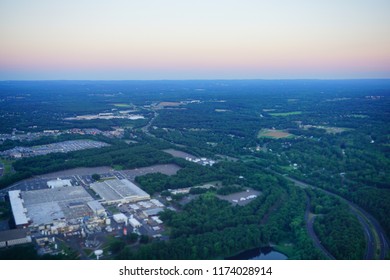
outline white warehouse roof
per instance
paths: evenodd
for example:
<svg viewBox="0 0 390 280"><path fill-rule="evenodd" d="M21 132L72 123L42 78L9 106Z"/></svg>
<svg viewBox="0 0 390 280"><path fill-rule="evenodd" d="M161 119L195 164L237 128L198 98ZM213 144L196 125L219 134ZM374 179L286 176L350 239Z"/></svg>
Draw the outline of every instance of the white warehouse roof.
<svg viewBox="0 0 390 280"><path fill-rule="evenodd" d="M140 227L141 225L141 224L137 219L133 218L129 218L129 222L132 227L137 228L135 227Z"/></svg>
<svg viewBox="0 0 390 280"><path fill-rule="evenodd" d="M119 180L115 179L113 180L107 180L102 182L98 182L91 184L91 188L103 198L106 203L133 202L143 200L150 199L149 193L148 194L133 183L126 179Z"/></svg>
<svg viewBox="0 0 390 280"><path fill-rule="evenodd" d="M123 222L127 223L127 218L128 220L127 216L122 213L118 213L113 215L113 220L114 218L115 222L119 223L123 223Z"/></svg>
<svg viewBox="0 0 390 280"><path fill-rule="evenodd" d="M105 209L101 204L101 203L95 200L87 202L87 204L91 209L93 211L98 214L103 213L105 213Z"/></svg>
<svg viewBox="0 0 390 280"><path fill-rule="evenodd" d="M9 196L11 204L12 211L14 216L16 226L28 224L29 221L27 215L26 216L26 211L23 204L23 201L20 196L21 191L19 190L15 190L13 191L9 191Z"/></svg>

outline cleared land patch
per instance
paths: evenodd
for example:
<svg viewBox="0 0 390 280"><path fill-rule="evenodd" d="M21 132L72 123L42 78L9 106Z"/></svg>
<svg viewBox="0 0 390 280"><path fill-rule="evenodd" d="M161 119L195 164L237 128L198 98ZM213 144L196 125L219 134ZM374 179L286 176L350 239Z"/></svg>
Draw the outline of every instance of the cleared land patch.
<svg viewBox="0 0 390 280"><path fill-rule="evenodd" d="M269 113L271 116L282 117L294 115L298 115L302 114L302 111L293 111L291 112L272 113Z"/></svg>
<svg viewBox="0 0 390 280"><path fill-rule="evenodd" d="M135 107L131 104L119 103L116 103L112 104L113 106L123 108L131 108Z"/></svg>
<svg viewBox="0 0 390 280"><path fill-rule="evenodd" d="M260 191L257 191L252 189L248 189L245 191L231 194L227 195L216 195L218 198L229 202L234 205L238 205L242 206L247 204L254 200L254 199L262 194Z"/></svg>
<svg viewBox="0 0 390 280"><path fill-rule="evenodd" d="M182 105L182 103L178 102L160 102L158 105L158 107L176 107Z"/></svg>
<svg viewBox="0 0 390 280"><path fill-rule="evenodd" d="M304 125L303 128L306 129L312 128L323 129L329 134L333 134L342 133L342 132L351 130L350 128L336 127L325 126L313 125Z"/></svg>
<svg viewBox="0 0 390 280"><path fill-rule="evenodd" d="M194 159L197 157L188 153L172 149L166 149L162 151L165 152L172 155L172 156L185 159L188 158Z"/></svg>
<svg viewBox="0 0 390 280"><path fill-rule="evenodd" d="M282 138L293 137L293 135L287 132L281 130L267 129L261 129L258 133L258 138L273 138L278 139Z"/></svg>

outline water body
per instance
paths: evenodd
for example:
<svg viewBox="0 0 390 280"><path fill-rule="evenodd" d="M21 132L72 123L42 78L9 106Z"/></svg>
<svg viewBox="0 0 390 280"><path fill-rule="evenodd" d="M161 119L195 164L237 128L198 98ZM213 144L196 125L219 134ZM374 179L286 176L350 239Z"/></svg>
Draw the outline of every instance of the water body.
<svg viewBox="0 0 390 280"><path fill-rule="evenodd" d="M287 256L277 251L273 250L273 248L271 247L265 247L261 248L257 248L245 251L232 257L226 258L228 260L288 260Z"/></svg>

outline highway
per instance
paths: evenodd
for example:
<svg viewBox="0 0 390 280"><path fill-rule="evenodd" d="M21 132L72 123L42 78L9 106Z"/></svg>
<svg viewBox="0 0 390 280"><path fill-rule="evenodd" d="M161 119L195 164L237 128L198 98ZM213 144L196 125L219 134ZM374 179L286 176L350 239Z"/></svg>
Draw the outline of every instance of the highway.
<svg viewBox="0 0 390 280"><path fill-rule="evenodd" d="M288 176L276 173L283 176L287 179L292 182L296 185L302 188L309 188L318 190L323 192L334 197L338 198L344 202L349 205L352 213L357 217L363 228L367 243L367 246L364 258L369 260L376 259L385 259L389 249L389 247L385 232L375 218L370 214L354 203L334 193L314 186L292 178ZM314 219L309 219L309 213L305 213L307 214L306 220L308 225L308 231L310 227L310 223L314 223ZM316 244L317 237L313 230L313 235L309 233L313 239Z"/></svg>
<svg viewBox="0 0 390 280"><path fill-rule="evenodd" d="M306 195L307 197L307 201L305 214L305 218L307 230L309 235L312 239L314 243L315 246L329 259L333 260L335 259L333 255L323 246L315 233L313 225L314 225L314 221L316 216L311 214L310 211L310 199L308 195Z"/></svg>

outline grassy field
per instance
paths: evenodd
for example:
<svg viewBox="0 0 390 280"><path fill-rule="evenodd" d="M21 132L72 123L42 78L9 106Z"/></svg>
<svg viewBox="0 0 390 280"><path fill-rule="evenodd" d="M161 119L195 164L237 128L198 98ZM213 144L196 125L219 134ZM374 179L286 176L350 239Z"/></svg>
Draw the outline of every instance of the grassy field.
<svg viewBox="0 0 390 280"><path fill-rule="evenodd" d="M284 117L294 115L298 115L302 114L302 111L294 111L290 112L276 113L268 113L272 116L280 117Z"/></svg>
<svg viewBox="0 0 390 280"><path fill-rule="evenodd" d="M287 132L281 130L265 129L261 129L258 133L257 137L260 138L273 138L277 139L284 138L293 137L293 135Z"/></svg>
<svg viewBox="0 0 390 280"><path fill-rule="evenodd" d="M294 254L295 247L291 244L285 243L283 244L274 245L273 247L275 250L280 252L287 256L290 259Z"/></svg>
<svg viewBox="0 0 390 280"><path fill-rule="evenodd" d="M0 159L0 164L1 162L4 166L3 169L4 167L3 175L5 175L11 173L12 169L12 165L13 161L2 159Z"/></svg>

